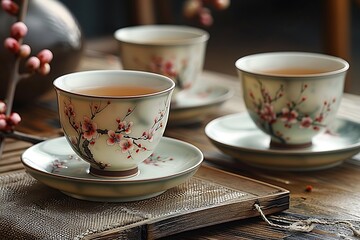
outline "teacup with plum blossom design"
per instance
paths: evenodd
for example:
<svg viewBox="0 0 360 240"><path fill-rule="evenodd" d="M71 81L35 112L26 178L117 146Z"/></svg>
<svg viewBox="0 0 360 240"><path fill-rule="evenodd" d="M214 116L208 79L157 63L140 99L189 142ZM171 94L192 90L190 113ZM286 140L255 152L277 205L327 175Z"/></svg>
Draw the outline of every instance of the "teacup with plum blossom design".
<svg viewBox="0 0 360 240"><path fill-rule="evenodd" d="M334 120L342 97L346 72L350 66L345 60L335 57L322 54L298 52L275 52L273 53L265 53L246 56L237 60L235 64L238 70L239 77L242 83L244 101L247 109L252 119L259 128L266 133L271 136L270 147L307 147L311 146L312 138L326 130L326 126Z"/></svg>
<svg viewBox="0 0 360 240"><path fill-rule="evenodd" d="M174 25L146 25L142 26L128 27L117 30L114 35L119 44L119 51L122 64L124 69L147 71L164 75L172 79L176 85L175 93L184 90L192 88L202 72L207 42L209 35L206 31L194 27Z"/></svg>
<svg viewBox="0 0 360 240"><path fill-rule="evenodd" d="M59 77L53 82L57 93L60 122L69 143L78 156L90 163L90 173L97 176L114 177L128 177L138 174L137 165L151 155L164 133L168 118L171 95L175 86L174 82L166 76L145 72L121 70L103 70L101 71L90 71L73 73ZM116 90L111 94L102 89Z"/></svg>

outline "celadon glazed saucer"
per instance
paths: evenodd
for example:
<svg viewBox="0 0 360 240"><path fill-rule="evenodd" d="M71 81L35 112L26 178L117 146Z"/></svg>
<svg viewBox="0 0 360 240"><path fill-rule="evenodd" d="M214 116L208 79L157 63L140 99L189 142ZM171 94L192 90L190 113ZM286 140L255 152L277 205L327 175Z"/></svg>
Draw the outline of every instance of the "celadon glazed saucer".
<svg viewBox="0 0 360 240"><path fill-rule="evenodd" d="M169 125L180 125L190 123L194 123L202 121L207 114L207 113L211 112L231 97L233 96L233 90L228 87L211 84L206 84L205 80L200 81L203 84L197 84L193 89L187 90L180 92L174 96L171 105L169 119Z"/></svg>
<svg viewBox="0 0 360 240"><path fill-rule="evenodd" d="M352 157L360 151L360 124L349 120L337 118L326 132L315 137L311 147L299 149L272 149L269 147L270 143L270 137L257 128L247 113L239 113L221 117L214 120L207 124L205 131L206 135L216 147L226 154L245 163L258 167L272 169L298 171L323 169L335 166Z"/></svg>
<svg viewBox="0 0 360 240"><path fill-rule="evenodd" d="M192 176L193 176L203 161L203 155L200 150L192 145L185 142L169 138L163 137L153 154L139 165L139 174L133 177L121 179L99 178L89 174L89 164L78 157L71 148L64 137L60 137L45 141L28 148L22 155L22 161L28 173L37 180L70 196L75 198L92 201L111 202L123 202L141 200L156 196L184 182Z"/></svg>

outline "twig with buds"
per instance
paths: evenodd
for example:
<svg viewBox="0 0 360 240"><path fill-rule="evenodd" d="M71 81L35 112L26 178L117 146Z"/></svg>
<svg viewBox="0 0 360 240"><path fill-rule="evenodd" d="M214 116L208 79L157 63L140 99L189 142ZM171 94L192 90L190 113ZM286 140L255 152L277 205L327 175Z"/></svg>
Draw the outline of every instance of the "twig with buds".
<svg viewBox="0 0 360 240"><path fill-rule="evenodd" d="M230 0L187 0L184 2L183 9L183 15L188 19L194 20L198 22L203 26L207 27L212 25L214 20L210 9L214 9L218 11L227 9L228 8L230 4Z"/></svg>
<svg viewBox="0 0 360 240"><path fill-rule="evenodd" d="M4 42L4 47L12 53L13 53L15 58L7 89L5 101L0 101L0 160L4 146L4 141L6 137L14 137L15 132L14 131L16 125L22 120L18 113L13 113L12 110L16 87L20 81L27 78L36 73L47 75L50 71L50 63L53 57L53 55L51 51L47 49L42 50L35 56L30 57L31 49L29 45L22 43L29 30L24 22L28 7L28 0L21 0L18 5L14 0L2 0L1 5L2 9L9 14L17 18L17 21L10 27L10 37L6 38ZM22 59L26 59L26 72L20 74L20 62Z"/></svg>

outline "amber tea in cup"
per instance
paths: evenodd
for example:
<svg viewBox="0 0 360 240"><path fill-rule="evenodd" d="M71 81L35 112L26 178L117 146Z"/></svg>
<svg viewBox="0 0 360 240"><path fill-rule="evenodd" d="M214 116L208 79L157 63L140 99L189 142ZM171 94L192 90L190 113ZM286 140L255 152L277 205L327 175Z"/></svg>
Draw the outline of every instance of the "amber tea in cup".
<svg viewBox="0 0 360 240"><path fill-rule="evenodd" d="M96 86L96 87L80 89L76 91L81 94L99 96L131 96L138 95L151 94L156 92L157 90L153 88L149 87L135 86L126 86L112 87L108 87Z"/></svg>

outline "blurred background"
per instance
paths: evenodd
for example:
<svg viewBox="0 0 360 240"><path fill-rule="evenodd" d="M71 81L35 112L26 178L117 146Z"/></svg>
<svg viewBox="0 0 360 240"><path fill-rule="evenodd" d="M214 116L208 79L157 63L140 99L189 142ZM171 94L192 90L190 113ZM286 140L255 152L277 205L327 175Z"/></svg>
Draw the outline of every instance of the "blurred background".
<svg viewBox="0 0 360 240"><path fill-rule="evenodd" d="M157 23L184 24L203 28L210 33L204 69L232 75L237 74L234 64L237 59L243 56L255 53L274 51L300 51L325 53L341 57L350 62L350 70L348 74L348 82L351 82L346 87L347 92L360 94L360 69L356 66L360 65L360 0L318 0L314 1L304 0L291 1L287 0L273 0L269 1L255 0L232 0L229 7L225 10L217 11L210 9L214 20L213 24L209 26L202 26L197 22L185 18L182 11L185 0L77 0L61 0L75 16L82 28L86 43L85 48L115 54L117 50L116 42L113 38L114 31L120 28L133 25Z"/></svg>

